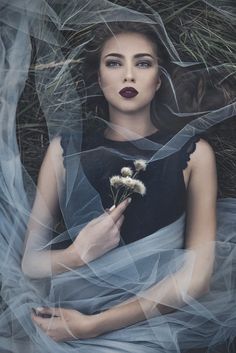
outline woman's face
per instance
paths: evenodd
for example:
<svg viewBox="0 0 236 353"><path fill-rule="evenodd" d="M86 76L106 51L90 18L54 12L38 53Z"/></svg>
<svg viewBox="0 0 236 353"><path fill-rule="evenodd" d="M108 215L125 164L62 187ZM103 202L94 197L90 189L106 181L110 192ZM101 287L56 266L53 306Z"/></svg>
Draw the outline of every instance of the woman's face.
<svg viewBox="0 0 236 353"><path fill-rule="evenodd" d="M101 54L100 64L98 78L100 86L109 105L110 110L114 109L124 113L133 113L150 108L150 104L154 96L160 85L158 62L156 50L154 45L148 38L141 34L137 33L121 33L107 40L104 45Z"/></svg>

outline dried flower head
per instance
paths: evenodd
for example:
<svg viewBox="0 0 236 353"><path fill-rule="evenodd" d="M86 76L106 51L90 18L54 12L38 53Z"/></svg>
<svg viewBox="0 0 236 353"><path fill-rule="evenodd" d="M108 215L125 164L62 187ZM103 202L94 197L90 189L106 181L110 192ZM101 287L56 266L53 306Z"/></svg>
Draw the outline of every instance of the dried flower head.
<svg viewBox="0 0 236 353"><path fill-rule="evenodd" d="M128 176L120 178L122 179L122 184L123 186L130 189L133 189L135 185L135 182L136 180Z"/></svg>
<svg viewBox="0 0 236 353"><path fill-rule="evenodd" d="M142 159L137 159L139 160L135 160L134 163L135 168L136 172L138 172L142 170L145 171L147 166L147 162L146 161Z"/></svg>
<svg viewBox="0 0 236 353"><path fill-rule="evenodd" d="M122 177L120 176L112 176L110 179L110 185L115 188L117 188L122 185Z"/></svg>
<svg viewBox="0 0 236 353"><path fill-rule="evenodd" d="M133 191L142 195L143 196L144 196L146 192L146 188L142 181L136 179L135 182L133 189Z"/></svg>
<svg viewBox="0 0 236 353"><path fill-rule="evenodd" d="M121 175L115 175L110 177L110 181L111 197L112 195L114 205L116 206L135 192L141 194L139 195L144 196L146 192L146 188L144 184L141 180L137 179L136 177L141 170L146 171L147 161L140 159L134 161L135 172L129 167L125 167L121 168Z"/></svg>
<svg viewBox="0 0 236 353"><path fill-rule="evenodd" d="M121 173L123 177L131 177L133 174L133 172L131 168L129 167L124 167L121 169Z"/></svg>

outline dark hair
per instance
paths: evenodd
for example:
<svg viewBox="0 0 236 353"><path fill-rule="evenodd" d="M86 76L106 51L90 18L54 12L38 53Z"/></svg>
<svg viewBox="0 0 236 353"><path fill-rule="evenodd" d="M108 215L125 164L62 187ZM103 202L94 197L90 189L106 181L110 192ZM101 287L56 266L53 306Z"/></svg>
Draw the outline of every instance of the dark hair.
<svg viewBox="0 0 236 353"><path fill-rule="evenodd" d="M84 49L84 60L82 68L84 79L87 99L85 109L86 111L99 116L106 120L109 120L108 109L108 104L101 91L98 82L98 73L100 62L101 52L106 41L114 35L125 33L140 33L152 42L156 51L159 65L163 68L168 69L170 62L169 54L159 38L155 27L151 24L132 22L113 22L108 24L99 24L95 26L90 35L91 40ZM155 126L159 127L157 114L154 114L154 109L156 112L156 108L152 105L151 117ZM162 88L155 94L154 100L157 100L157 96L160 95Z"/></svg>
<svg viewBox="0 0 236 353"><path fill-rule="evenodd" d="M98 74L101 52L106 41L114 35L125 33L139 33L143 35L154 44L157 52L158 62L161 67L160 74L162 82L161 88L156 93L151 103L151 118L154 125L158 128L162 130L178 131L189 122L197 117L194 113L201 112L218 108L229 102L226 90L222 89L222 85L217 85L215 80L210 79L207 70L188 68L180 68L171 63L170 57L165 47L159 37L156 27L150 24L133 22L114 22L106 24L97 24L89 34L89 39L88 43L84 48L84 58L82 66L83 79L85 83L85 89L84 96L88 97L83 105L83 113L87 116L94 117L95 114L106 120L109 120L108 109L108 104L101 91L98 82ZM167 106L174 110L190 114L179 119L167 107ZM164 75L164 71L167 71L172 80L171 85ZM175 97L173 93L173 86L175 90ZM208 99L210 94L213 99Z"/></svg>

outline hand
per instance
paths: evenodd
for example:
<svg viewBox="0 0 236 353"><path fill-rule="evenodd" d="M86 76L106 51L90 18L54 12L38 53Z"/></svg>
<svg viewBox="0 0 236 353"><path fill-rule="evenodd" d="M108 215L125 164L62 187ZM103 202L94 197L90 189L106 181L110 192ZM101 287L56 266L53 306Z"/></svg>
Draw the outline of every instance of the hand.
<svg viewBox="0 0 236 353"><path fill-rule="evenodd" d="M82 339L94 337L96 336L93 323L94 323L93 316L85 315L76 310L67 309L59 308L38 308L34 310L31 316L34 323L40 327L49 337L56 341L64 341L76 339Z"/></svg>
<svg viewBox="0 0 236 353"><path fill-rule="evenodd" d="M89 222L81 231L75 240L73 244L66 249L74 258L78 258L78 254L83 263L87 263L101 256L112 249L118 246L120 241L120 229L123 223L124 219L124 212L130 202L130 199L127 199L122 202L116 207L112 207L110 211L106 212L100 216Z"/></svg>

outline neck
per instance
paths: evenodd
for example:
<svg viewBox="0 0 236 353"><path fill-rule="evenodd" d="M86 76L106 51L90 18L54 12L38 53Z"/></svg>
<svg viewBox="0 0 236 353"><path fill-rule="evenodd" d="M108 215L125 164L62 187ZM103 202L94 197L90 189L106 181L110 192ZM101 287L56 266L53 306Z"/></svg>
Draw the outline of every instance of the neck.
<svg viewBox="0 0 236 353"><path fill-rule="evenodd" d="M114 110L111 106L109 109L109 118L110 122L114 124L119 126L129 133L125 134L121 133L109 127L105 130L105 137L115 140L124 141L122 140L132 139L138 136L143 137L150 135L158 130L151 121L150 114L150 109L143 110L138 112L132 113L126 113Z"/></svg>

